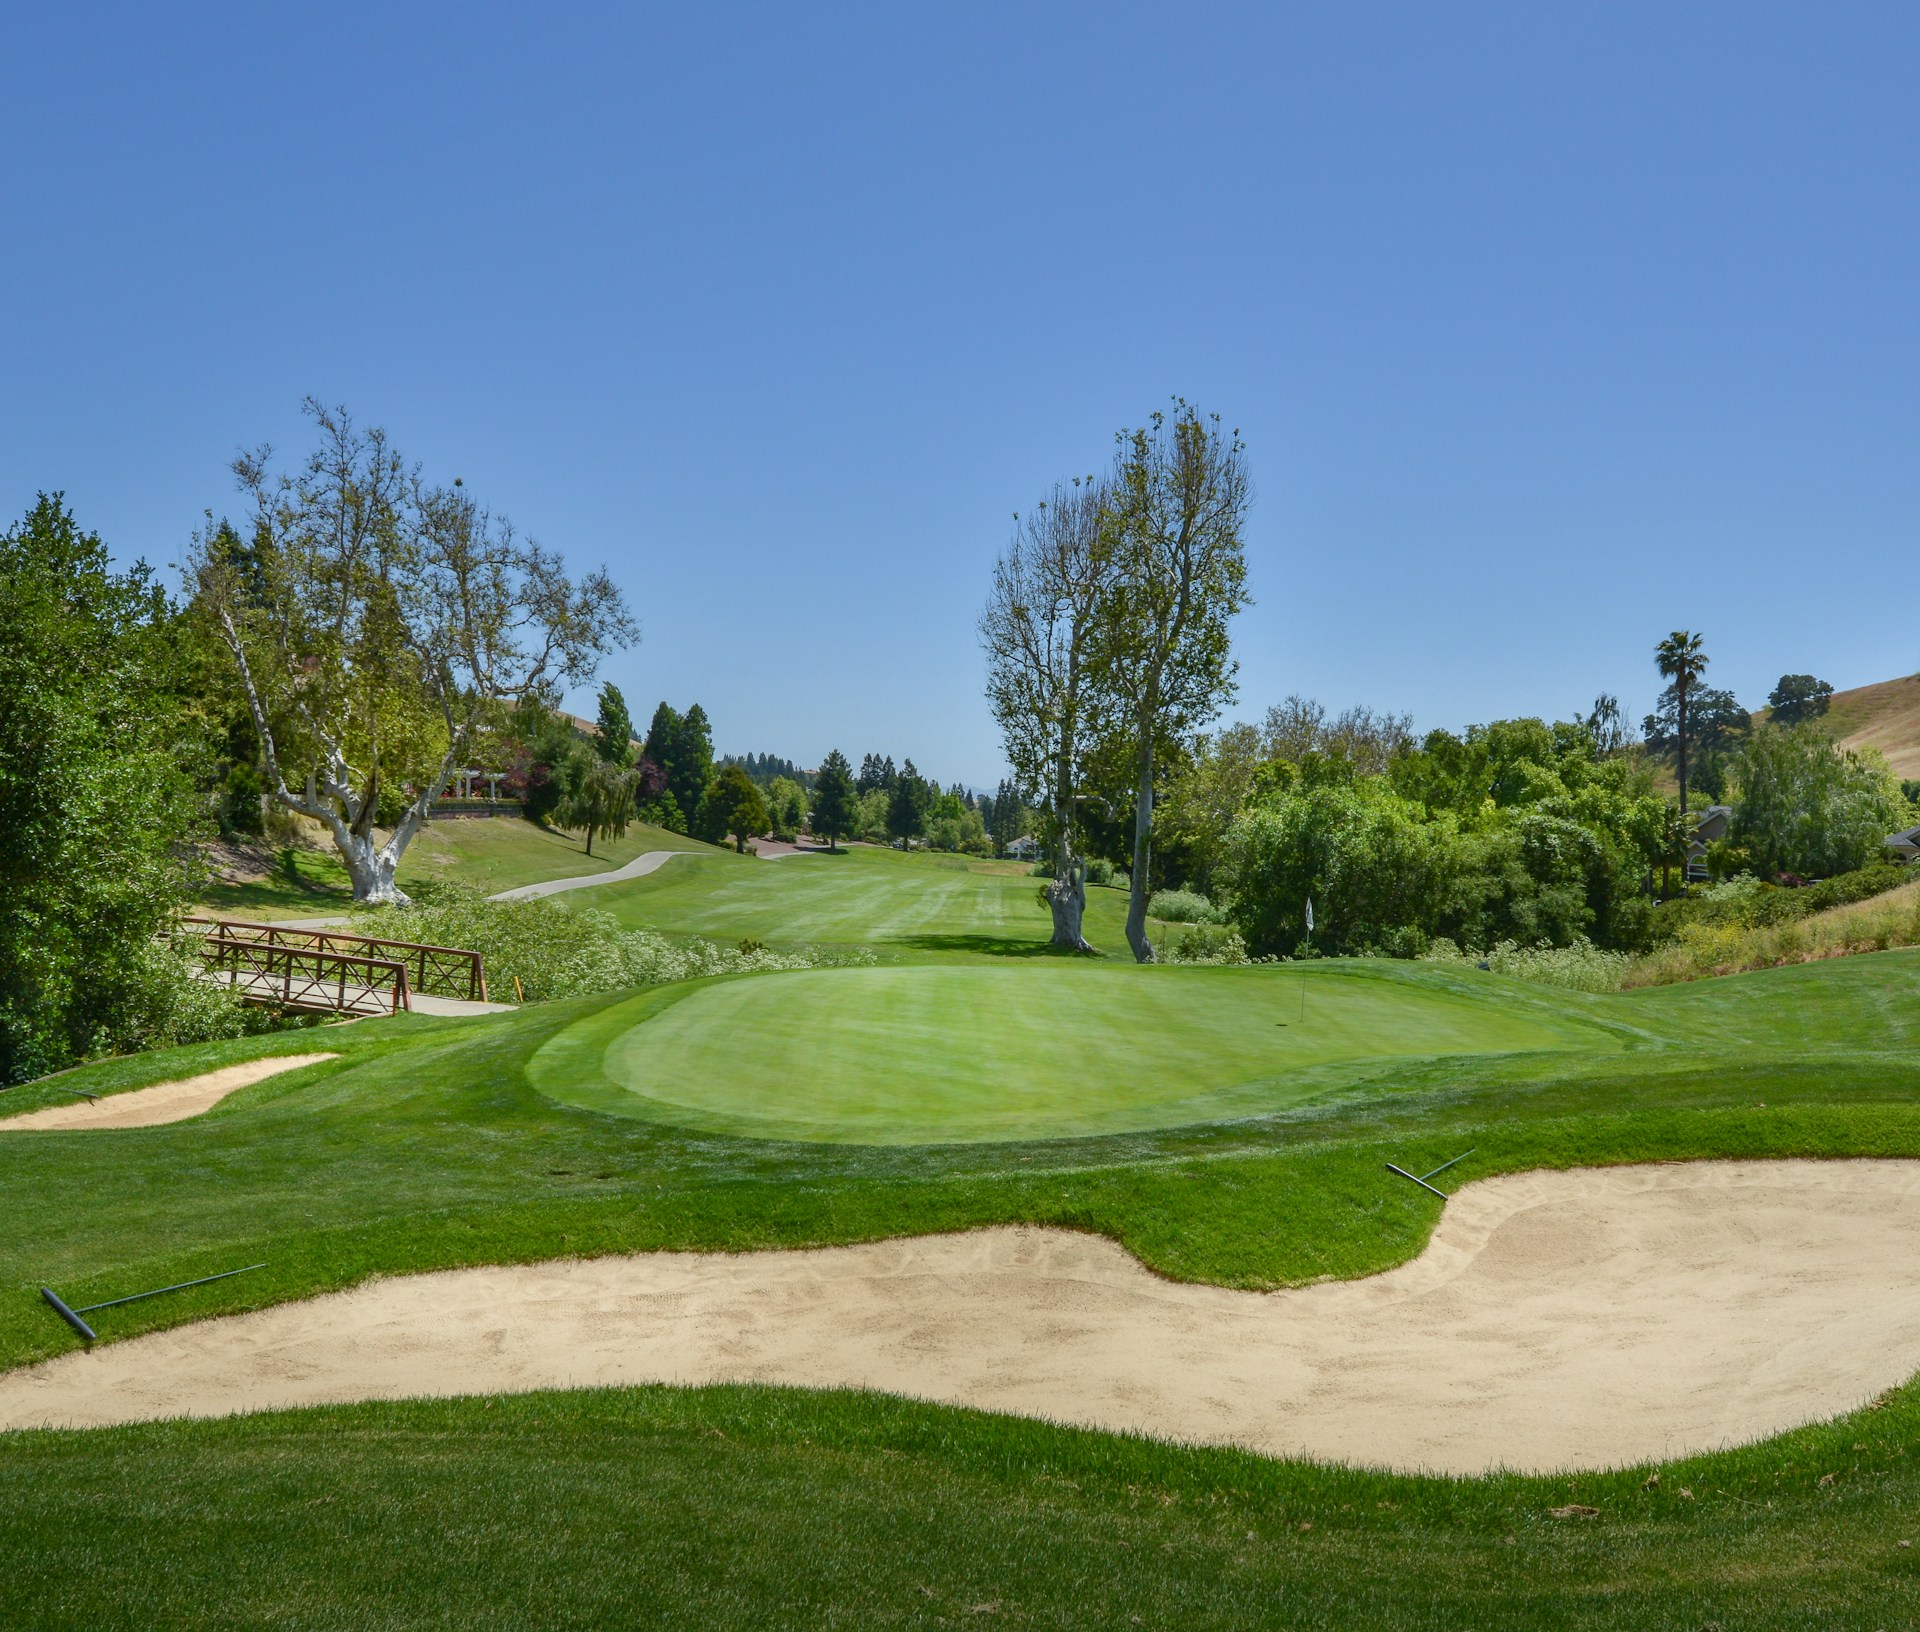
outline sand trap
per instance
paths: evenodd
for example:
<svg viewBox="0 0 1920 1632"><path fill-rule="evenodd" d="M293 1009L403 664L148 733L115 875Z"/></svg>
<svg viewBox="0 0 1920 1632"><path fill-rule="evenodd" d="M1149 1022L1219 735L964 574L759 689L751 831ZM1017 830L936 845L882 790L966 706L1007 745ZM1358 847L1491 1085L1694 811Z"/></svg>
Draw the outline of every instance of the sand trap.
<svg viewBox="0 0 1920 1632"><path fill-rule="evenodd" d="M1429 1250L1414 1263L1370 1280L1261 1295L1163 1282L1109 1241L1052 1230L1009 1228L811 1252L637 1256L429 1274L174 1330L0 1375L0 1427L91 1425L342 1401L628 1383L745 1381L865 1388L1106 1428L1411 1470L1586 1469L1702 1451L1850 1410L1920 1368L1920 1161L1710 1163L1523 1175L1469 1185L1452 1202Z"/></svg>
<svg viewBox="0 0 1920 1632"><path fill-rule="evenodd" d="M234 1092L275 1075L339 1057L325 1052L267 1058L240 1063L190 1078L107 1096L93 1102L80 1099L0 1120L0 1133L22 1130L64 1130L145 1127L180 1121L203 1113Z"/></svg>

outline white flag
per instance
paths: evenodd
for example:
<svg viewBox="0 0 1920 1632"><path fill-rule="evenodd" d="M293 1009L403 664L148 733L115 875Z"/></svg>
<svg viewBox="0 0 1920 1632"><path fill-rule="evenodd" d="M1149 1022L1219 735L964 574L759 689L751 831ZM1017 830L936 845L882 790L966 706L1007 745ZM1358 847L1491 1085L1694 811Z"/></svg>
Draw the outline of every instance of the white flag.
<svg viewBox="0 0 1920 1632"><path fill-rule="evenodd" d="M1312 900L1310 895L1306 900L1305 917L1305 924L1306 930L1309 935L1314 931L1314 913Z"/></svg>

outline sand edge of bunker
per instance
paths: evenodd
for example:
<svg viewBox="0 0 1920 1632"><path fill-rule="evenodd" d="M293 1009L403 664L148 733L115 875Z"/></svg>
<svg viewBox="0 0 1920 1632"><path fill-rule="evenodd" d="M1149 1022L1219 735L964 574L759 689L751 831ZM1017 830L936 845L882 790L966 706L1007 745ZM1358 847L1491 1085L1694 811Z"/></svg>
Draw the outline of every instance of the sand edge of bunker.
<svg viewBox="0 0 1920 1632"><path fill-rule="evenodd" d="M638 1384L769 1383L863 1389L1177 1441L1417 1472L1564 1471L1634 1464L1742 1444L1845 1412L1908 1378L1920 1362L1920 1159L1713 1161L1509 1174L1462 1187L1420 1257L1380 1276L1262 1294L1163 1281L1108 1238L1020 1225L811 1250L635 1254L375 1279L352 1290L178 1327L0 1374L0 1426L84 1426L345 1402Z"/></svg>
<svg viewBox="0 0 1920 1632"><path fill-rule="evenodd" d="M71 1131L138 1128L172 1124L203 1114L235 1092L278 1075L339 1058L335 1052L267 1056L224 1066L205 1073L66 1104L49 1105L8 1117L0 1107L0 1133L27 1131Z"/></svg>

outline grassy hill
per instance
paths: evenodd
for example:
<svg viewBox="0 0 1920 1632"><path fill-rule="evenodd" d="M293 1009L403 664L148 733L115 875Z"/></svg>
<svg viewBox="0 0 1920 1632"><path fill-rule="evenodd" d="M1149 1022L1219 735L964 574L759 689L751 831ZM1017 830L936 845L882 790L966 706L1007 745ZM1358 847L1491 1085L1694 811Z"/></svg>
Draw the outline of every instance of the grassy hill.
<svg viewBox="0 0 1920 1632"><path fill-rule="evenodd" d="M613 870L645 852L667 850L719 854L714 847L648 824L634 824L620 839L599 839L590 857L581 836L513 817L444 820L428 825L410 845L402 861L398 880L403 890L433 879L453 879L486 894L537 882ZM329 848L292 851L293 877L274 858L264 876L214 883L202 892L201 907L218 915L269 920L327 915L346 911L352 900L349 879L336 853Z"/></svg>
<svg viewBox="0 0 1920 1632"><path fill-rule="evenodd" d="M1827 719L1847 747L1879 749L1897 776L1906 779L1920 779L1920 674L1835 692L1830 702ZM1769 711L1761 710L1754 715L1756 722L1766 719Z"/></svg>

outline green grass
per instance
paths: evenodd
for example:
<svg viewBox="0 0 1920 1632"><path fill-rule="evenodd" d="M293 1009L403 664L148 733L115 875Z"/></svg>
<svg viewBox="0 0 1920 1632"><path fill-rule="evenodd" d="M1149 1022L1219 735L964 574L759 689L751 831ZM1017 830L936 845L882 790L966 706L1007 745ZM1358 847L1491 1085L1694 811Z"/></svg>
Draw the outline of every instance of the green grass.
<svg viewBox="0 0 1920 1632"><path fill-rule="evenodd" d="M650 876L593 892L588 905L611 912L625 926L727 941L754 938L770 944L812 943L874 945L898 954L984 955L1014 957L1047 955L1051 920L1037 893L1040 882L1025 864L854 845L836 854L813 852L766 862L711 852L674 861ZM1107 888L1090 888L1084 934L1100 951L1124 956L1125 892Z"/></svg>
<svg viewBox="0 0 1920 1632"><path fill-rule="evenodd" d="M863 1396L762 1389L651 1389L333 1408L235 1421L9 1437L0 1457L0 1625L48 1629L296 1627L318 1632L429 1628L935 1628L943 1626L1539 1632L1543 1629L1895 1629L1920 1617L1920 1482L1912 1465L1920 1408L1910 1389L1857 1416L1755 1449L1667 1464L1651 1490L1644 1470L1562 1479L1421 1480L1301 1466ZM1593 1519L1554 1520L1549 1509L1572 1501L1600 1509Z"/></svg>
<svg viewBox="0 0 1920 1632"><path fill-rule="evenodd" d="M1441 1203L1383 1172L1388 1159L1420 1170L1474 1146L1459 1179L1530 1168L1716 1156L1920 1156L1920 952L1898 951L1598 997L1457 969L1396 964L1146 971L1094 960L1006 961L1045 936L1030 877L947 860L863 852L769 863L709 854L593 895L638 925L774 940L876 939L906 967L750 977L657 994L571 1000L471 1022L408 1017L133 1057L0 1095L0 1114L68 1100L60 1086L115 1093L242 1058L336 1047L342 1058L247 1088L201 1119L155 1129L0 1136L0 1366L71 1350L77 1340L38 1300L42 1283L87 1302L264 1259L261 1272L98 1315L106 1340L409 1271L620 1251L826 1244L1022 1220L1107 1233L1168 1276L1255 1288L1374 1273L1421 1250ZM1428 1481L1322 1470L849 1395L655 1390L363 1408L0 1440L0 1626L861 1626L958 1624L1398 1627L1889 1627L1913 1622L1920 1477L1908 1464L1920 1407L1905 1393L1881 1411L1665 1471L1550 1480ZM1064 1016L1104 1073L1181 1080L1126 1130L982 1142L980 1083L1013 1061L1054 1060L1045 1128L1085 1130L1107 1112L1045 1032ZM572 1034L583 1081L608 1043L709 1003L742 1005L678 1036L680 1111L610 1116L543 1093ZM864 1084L814 1081L803 1046L857 1059L856 1032L833 1032L843 1008L878 1028ZM694 1093L719 1029L785 1078L759 1093L736 1065ZM929 1131L924 1092L887 1079L942 1070L941 1144L887 1142ZM731 1134L774 1111L809 1139ZM820 1142L854 1107L874 1143ZM1552 1521L1544 1509L1570 1499L1601 1507L1595 1521ZM1116 930L1122 897L1100 891L1094 939ZM1449 1049L1385 1053L1445 1024ZM1280 1022L1308 978L1308 1026Z"/></svg>
<svg viewBox="0 0 1920 1632"><path fill-rule="evenodd" d="M1223 968L1077 968L1053 964L1036 968L963 966L824 971L702 982L639 995L601 1010L558 1033L532 1057L530 1079L548 1096L570 1105L748 1137L906 1144L1066 1137L1267 1115L1337 1086L1378 1075L1393 1057L1486 1055L1552 1049L1610 1050L1622 1037L1590 1020L1514 1003L1501 988L1466 989L1386 968L1346 965Z"/></svg>

